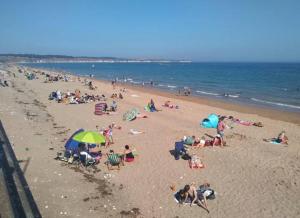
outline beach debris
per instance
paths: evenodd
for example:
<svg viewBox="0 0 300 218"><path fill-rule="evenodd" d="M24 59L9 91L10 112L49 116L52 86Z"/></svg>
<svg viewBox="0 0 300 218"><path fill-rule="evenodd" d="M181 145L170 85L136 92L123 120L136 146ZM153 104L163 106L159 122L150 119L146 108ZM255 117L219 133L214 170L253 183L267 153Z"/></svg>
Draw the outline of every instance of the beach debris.
<svg viewBox="0 0 300 218"><path fill-rule="evenodd" d="M48 205L45 205L46 210L48 207Z"/></svg>
<svg viewBox="0 0 300 218"><path fill-rule="evenodd" d="M135 129L130 129L130 134L135 135L144 133L145 132L134 130Z"/></svg>
<svg viewBox="0 0 300 218"><path fill-rule="evenodd" d="M138 95L134 94L132 94L131 97L136 97L134 98L140 97Z"/></svg>
<svg viewBox="0 0 300 218"><path fill-rule="evenodd" d="M174 184L170 186L170 188L173 192L174 191L176 190L176 186Z"/></svg>
<svg viewBox="0 0 300 218"><path fill-rule="evenodd" d="M29 148L27 147L24 149L27 151L29 151Z"/></svg>

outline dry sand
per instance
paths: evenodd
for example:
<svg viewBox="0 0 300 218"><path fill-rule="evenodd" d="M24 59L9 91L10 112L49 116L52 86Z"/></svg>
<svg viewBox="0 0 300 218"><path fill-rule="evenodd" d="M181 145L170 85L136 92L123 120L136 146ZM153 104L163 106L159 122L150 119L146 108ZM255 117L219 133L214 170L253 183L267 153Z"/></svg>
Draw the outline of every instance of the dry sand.
<svg viewBox="0 0 300 218"><path fill-rule="evenodd" d="M58 89L64 92L80 89L82 93L104 94L109 97L114 91L110 84L100 81L94 82L99 90L91 91L79 81L46 83L43 76L36 80L27 80L23 74L18 73L16 66L6 66L4 72L11 83L10 87L0 88L0 116L34 197L43 217L201 217L300 217L300 140L299 113L295 122L286 122L281 120L291 121L293 115L266 110L265 115L258 109L245 110L239 106L212 107L208 105L221 105L211 101L207 104L202 104L197 101L175 98L173 95L129 87L122 100L118 100L118 112L113 115L94 116L94 103L75 105L68 105L47 100L49 93ZM53 159L57 153L63 150L64 142L73 132L80 128L95 130L95 126L106 127L113 122L123 127L121 130L114 130L114 143L111 148L121 152L126 143L137 149L139 157L134 163L127 164L119 170L108 171L102 160L96 168L77 168ZM183 160L175 161L170 152L174 147L174 142L186 135L202 136L206 134L215 135L215 130L201 128L198 123L210 113L232 115L244 120L260 121L264 124L263 128L234 125L234 129L225 130L226 140L230 146L223 148L205 148L193 151L203 158L206 168L198 170L189 168L187 162ZM180 206L175 203L170 186L175 185L177 190L192 181L198 185L208 181L217 193L216 199L208 202L210 214L198 206ZM136 106L141 112L151 97L159 107L168 99L180 106L179 110L164 108L161 112L147 113L148 118L135 120L131 122L122 121L122 113ZM276 136L282 130L286 130L289 140L289 145L276 145L263 142L262 139ZM136 135L127 134L130 129L144 131L144 134ZM104 153L108 150L103 148Z"/></svg>

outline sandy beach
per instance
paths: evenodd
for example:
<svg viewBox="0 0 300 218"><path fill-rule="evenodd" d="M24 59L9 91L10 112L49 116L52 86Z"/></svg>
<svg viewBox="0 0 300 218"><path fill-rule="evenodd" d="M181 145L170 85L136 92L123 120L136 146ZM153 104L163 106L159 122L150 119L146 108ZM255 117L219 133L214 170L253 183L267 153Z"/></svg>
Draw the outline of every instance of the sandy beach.
<svg viewBox="0 0 300 218"><path fill-rule="evenodd" d="M190 97L181 97L155 90L126 86L127 91L123 93L124 99L117 100L118 110L114 114L98 116L94 115L95 103L70 105L47 100L51 91L74 92L76 88L85 93L110 96L124 86L117 86L115 91L110 83L94 80L93 84L99 88L90 90L74 76L70 82L62 82L44 83L46 77L40 74L36 80L27 80L23 73L18 73L18 65L2 66L2 72L10 86L0 88L0 117L31 190L43 217L165 217L169 218L182 217L300 217L300 211L300 133L300 114L276 111L268 109L249 107ZM61 161L55 160L56 153L64 150L65 142L77 129L96 130L96 126L106 127L113 122L123 128L113 131L115 143L108 148L103 148L101 153L106 153L110 148L120 153L126 143L138 151L138 158L132 163L127 163L118 170L109 171L104 164L106 158L103 156L96 168L78 168ZM206 134L215 135L216 129L205 129L200 127L201 120L212 113L232 116L245 120L264 123L264 128L234 124L232 129L225 129L226 147L205 147L191 151L201 157L205 165L204 169L190 169L186 160L175 160L170 151L174 149L174 143L183 137L193 135L200 137ZM193 181L198 185L208 182L217 193L216 199L208 201L209 213L197 206L181 206L175 202L170 186L174 185L177 191ZM162 111L152 113L145 112L148 117L128 122L122 120L123 114L133 108L138 108L141 112L151 98ZM262 139L276 137L282 130L286 131L289 141L288 145L267 143ZM167 99L178 106L179 110L161 107ZM145 132L138 135L129 134L130 129ZM112 99L108 97L107 104L111 103Z"/></svg>

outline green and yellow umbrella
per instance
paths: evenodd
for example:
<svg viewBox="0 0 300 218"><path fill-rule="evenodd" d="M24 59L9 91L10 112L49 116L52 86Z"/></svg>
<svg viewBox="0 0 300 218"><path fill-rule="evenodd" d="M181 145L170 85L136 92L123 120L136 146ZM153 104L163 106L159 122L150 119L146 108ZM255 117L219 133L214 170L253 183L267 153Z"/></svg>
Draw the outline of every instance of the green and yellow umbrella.
<svg viewBox="0 0 300 218"><path fill-rule="evenodd" d="M95 144L100 144L105 143L105 137L99 133L97 132L89 131L85 131L77 134L73 137L73 140L84 143Z"/></svg>

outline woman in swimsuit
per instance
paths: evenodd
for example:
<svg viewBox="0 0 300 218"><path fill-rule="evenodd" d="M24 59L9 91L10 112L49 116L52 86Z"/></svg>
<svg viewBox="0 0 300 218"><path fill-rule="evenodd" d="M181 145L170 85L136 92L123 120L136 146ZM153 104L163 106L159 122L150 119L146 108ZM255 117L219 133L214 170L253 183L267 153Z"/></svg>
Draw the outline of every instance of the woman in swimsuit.
<svg viewBox="0 0 300 218"><path fill-rule="evenodd" d="M123 153L123 160L126 162L130 162L134 161L134 156L132 151L129 147L129 145L125 145L125 149Z"/></svg>

